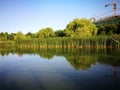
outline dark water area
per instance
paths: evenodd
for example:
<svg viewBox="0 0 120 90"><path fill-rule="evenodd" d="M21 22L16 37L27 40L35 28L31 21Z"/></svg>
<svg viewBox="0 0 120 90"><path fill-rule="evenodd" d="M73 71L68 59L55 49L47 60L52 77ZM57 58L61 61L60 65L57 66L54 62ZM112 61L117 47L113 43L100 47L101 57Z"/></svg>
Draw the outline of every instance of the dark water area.
<svg viewBox="0 0 120 90"><path fill-rule="evenodd" d="M68 49L64 50L58 49L45 49L39 50L31 49L0 49L0 90L120 90L120 51L118 50L106 50L108 49L97 50L83 49L85 50L77 49Z"/></svg>

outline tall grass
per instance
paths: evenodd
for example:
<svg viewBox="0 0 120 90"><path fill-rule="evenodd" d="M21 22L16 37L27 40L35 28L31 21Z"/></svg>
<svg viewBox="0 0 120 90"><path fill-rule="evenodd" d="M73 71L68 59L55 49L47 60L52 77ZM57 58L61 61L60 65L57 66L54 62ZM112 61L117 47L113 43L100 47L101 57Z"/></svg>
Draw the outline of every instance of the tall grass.
<svg viewBox="0 0 120 90"><path fill-rule="evenodd" d="M91 36L93 37L85 38L81 38L75 37L77 38L67 37L63 37L59 38L61 37L44 38L37 39L23 40L19 40L15 42L16 46L20 48L39 48L37 49L44 48L61 48L66 49L81 48L116 48L120 47L120 44L115 42L115 40L113 40L113 37L107 36Z"/></svg>
<svg viewBox="0 0 120 90"><path fill-rule="evenodd" d="M75 48L85 48L92 49L90 48L94 49L95 48L99 49L103 48L101 49L108 48L115 48L119 49L120 47L120 35L114 35L112 36L93 36L88 38L84 38L74 37L75 38L69 37L56 37L46 38L28 39L24 40L10 41L0 41L0 47L9 47L7 48L11 47L24 48L42 49L41 48L47 49L52 48L58 48L67 49L71 50Z"/></svg>
<svg viewBox="0 0 120 90"><path fill-rule="evenodd" d="M15 42L13 41L0 41L0 45L1 49L3 47L9 48L10 47L14 47L15 46Z"/></svg>

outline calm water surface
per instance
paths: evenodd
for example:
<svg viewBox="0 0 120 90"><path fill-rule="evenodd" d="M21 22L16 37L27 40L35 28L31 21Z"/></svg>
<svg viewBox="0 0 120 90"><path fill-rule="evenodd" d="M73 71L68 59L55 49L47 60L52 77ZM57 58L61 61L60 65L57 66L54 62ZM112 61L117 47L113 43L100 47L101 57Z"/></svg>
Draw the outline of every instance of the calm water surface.
<svg viewBox="0 0 120 90"><path fill-rule="evenodd" d="M42 51L19 51L14 50L12 51L0 51L0 90L120 90L120 52L118 51L108 51L104 50L96 51L68 51L61 50L57 51L56 50L48 51L50 50Z"/></svg>

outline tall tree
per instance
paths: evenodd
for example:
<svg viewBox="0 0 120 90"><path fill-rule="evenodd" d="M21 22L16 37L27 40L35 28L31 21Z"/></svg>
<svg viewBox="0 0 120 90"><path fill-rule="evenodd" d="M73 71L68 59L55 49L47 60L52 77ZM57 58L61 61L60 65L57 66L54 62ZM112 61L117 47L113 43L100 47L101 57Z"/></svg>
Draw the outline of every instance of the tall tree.
<svg viewBox="0 0 120 90"><path fill-rule="evenodd" d="M20 31L18 32L17 32L14 38L16 40L21 40L25 39L25 35Z"/></svg>
<svg viewBox="0 0 120 90"><path fill-rule="evenodd" d="M55 36L60 37L66 36L65 35L64 30L56 30L55 32Z"/></svg>
<svg viewBox="0 0 120 90"><path fill-rule="evenodd" d="M0 34L0 40L3 41L4 39L4 33L2 31Z"/></svg>
<svg viewBox="0 0 120 90"><path fill-rule="evenodd" d="M98 34L97 33L97 29L96 25L91 22L91 21L84 18L82 19L75 19L66 26L65 32L66 36L71 36L75 37L73 36L82 37L86 37L94 35Z"/></svg>
<svg viewBox="0 0 120 90"><path fill-rule="evenodd" d="M48 27L46 28L41 29L38 33L37 32L38 37L51 37L55 36L55 34L52 28Z"/></svg>
<svg viewBox="0 0 120 90"><path fill-rule="evenodd" d="M30 32L29 31L26 35L25 33L26 38L30 38L34 35Z"/></svg>
<svg viewBox="0 0 120 90"><path fill-rule="evenodd" d="M8 40L8 35L9 35L6 31L4 34L4 39L7 40Z"/></svg>
<svg viewBox="0 0 120 90"><path fill-rule="evenodd" d="M15 34L13 33L12 33L8 35L8 40L14 40L14 38Z"/></svg>

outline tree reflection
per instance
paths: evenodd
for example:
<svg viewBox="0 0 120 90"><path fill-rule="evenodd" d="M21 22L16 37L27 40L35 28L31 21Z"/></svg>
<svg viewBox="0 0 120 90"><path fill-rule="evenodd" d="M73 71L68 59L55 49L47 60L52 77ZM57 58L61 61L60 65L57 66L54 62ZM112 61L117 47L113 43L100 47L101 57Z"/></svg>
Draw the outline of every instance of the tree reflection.
<svg viewBox="0 0 120 90"><path fill-rule="evenodd" d="M48 58L46 59L50 60L54 57L55 53L55 51L54 50L44 49L45 50L40 50L39 55L43 58Z"/></svg>
<svg viewBox="0 0 120 90"><path fill-rule="evenodd" d="M0 55L3 56L8 56L10 54L8 53L13 53L14 55L15 49L16 48L1 48L0 46Z"/></svg>
<svg viewBox="0 0 120 90"><path fill-rule="evenodd" d="M54 48L50 49L40 49L30 48L32 49L28 48L30 49L25 48L21 48L20 50L20 48L2 49L4 48L0 49L0 54L1 56L8 55L11 53L13 54L17 53L21 58L24 54L30 54L28 55L36 54L43 58L45 58L49 60L53 60L51 59L55 56L62 56L66 58L66 59L74 69L78 70L82 69L80 70L86 70L90 68L92 66L90 65L95 65L97 61L100 63L108 65L108 64L113 66L114 67L115 67L114 77L116 77L116 67L120 66L120 57L119 52L113 53L109 51L109 53L105 50L100 50L102 51L96 50L87 50L83 49L85 50L81 49L83 50L79 49L52 49Z"/></svg>
<svg viewBox="0 0 120 90"><path fill-rule="evenodd" d="M69 63L77 70L81 69L82 70L86 70L90 68L92 64L96 64L97 58L97 56L83 55L78 55L80 54L76 55L71 55L66 57Z"/></svg>
<svg viewBox="0 0 120 90"><path fill-rule="evenodd" d="M117 79L117 67L119 67L120 65L120 56L119 52L115 53L117 52L112 52L109 54L105 54L100 56L98 60L99 62L106 65L110 65L113 66L114 70L113 75L114 79Z"/></svg>

